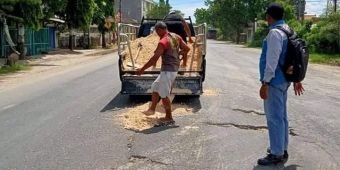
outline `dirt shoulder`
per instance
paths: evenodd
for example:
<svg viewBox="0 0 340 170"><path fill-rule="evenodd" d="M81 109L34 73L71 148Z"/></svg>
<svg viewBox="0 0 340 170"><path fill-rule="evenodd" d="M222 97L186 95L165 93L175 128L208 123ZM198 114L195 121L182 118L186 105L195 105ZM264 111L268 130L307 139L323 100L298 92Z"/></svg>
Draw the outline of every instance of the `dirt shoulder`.
<svg viewBox="0 0 340 170"><path fill-rule="evenodd" d="M52 51L47 54L41 55L34 59L27 60L22 62L27 63L31 69L22 71L15 73L4 75L0 75L0 89L4 90L5 89L16 85L17 84L27 81L32 81L40 77L47 76L53 73L59 72L77 65L87 63L100 58L108 54L112 54L118 50L115 48L108 49L101 49L81 50L77 50L71 51L67 49L59 49Z"/></svg>

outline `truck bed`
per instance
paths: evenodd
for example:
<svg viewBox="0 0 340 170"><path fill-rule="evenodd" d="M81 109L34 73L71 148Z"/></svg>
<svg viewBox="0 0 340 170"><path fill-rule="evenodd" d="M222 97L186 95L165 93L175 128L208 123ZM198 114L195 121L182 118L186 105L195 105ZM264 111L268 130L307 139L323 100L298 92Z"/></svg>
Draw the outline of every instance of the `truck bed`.
<svg viewBox="0 0 340 170"><path fill-rule="evenodd" d="M142 22L141 27L127 24L119 23L118 26L118 36L119 74L121 82L121 94L130 95L148 95L152 93L151 88L152 84L159 75L161 65L160 61L156 64L156 68L145 70L141 76L136 75L136 69L140 67L147 62L149 58L153 53L158 41L159 37L147 34L141 37L137 35L138 30L144 32L143 24L151 24ZM203 82L205 79L206 61L205 57L206 51L206 24L203 24L193 27L190 19L190 24L192 28L194 42L191 47L188 57L188 68L180 68L180 69L174 83L173 88L171 93L177 95L182 95L197 96L203 94Z"/></svg>

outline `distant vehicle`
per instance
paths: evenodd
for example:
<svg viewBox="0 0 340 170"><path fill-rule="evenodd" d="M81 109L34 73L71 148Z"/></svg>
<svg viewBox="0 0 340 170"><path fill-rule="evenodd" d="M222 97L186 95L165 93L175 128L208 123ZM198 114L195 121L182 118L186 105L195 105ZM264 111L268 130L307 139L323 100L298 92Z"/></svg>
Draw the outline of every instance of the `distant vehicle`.
<svg viewBox="0 0 340 170"><path fill-rule="evenodd" d="M119 70L119 74L122 85L121 88L121 94L132 95L151 95L151 85L160 73L160 68L155 68L151 70L146 70L143 75L139 76L135 75L136 69L134 66L134 59L125 52L123 51L129 50L131 54L131 48L130 46L131 42L139 38L147 36L151 34L154 26L158 21L162 21L162 19L149 19L143 18L139 26L121 23L118 24L118 38ZM198 96L203 93L203 82L205 78L206 66L206 61L205 57L206 53L206 24L202 24L194 27L191 21L191 17L185 19L188 23L192 33L192 37L195 37L195 41L193 46L193 52L200 50L199 56L194 56L197 57L195 61L199 61L196 68L191 67L193 63L190 63L190 57L195 57L188 55L188 65L191 64L190 69L186 68L180 68L179 73L175 81L174 86L172 90L172 94L179 95L187 95ZM131 57L129 59L132 63L133 67L129 66L125 63L127 57ZM188 46L192 46L191 44Z"/></svg>
<svg viewBox="0 0 340 170"><path fill-rule="evenodd" d="M207 34L207 38L210 39L215 39L216 41L217 37L217 30L215 29L208 29Z"/></svg>

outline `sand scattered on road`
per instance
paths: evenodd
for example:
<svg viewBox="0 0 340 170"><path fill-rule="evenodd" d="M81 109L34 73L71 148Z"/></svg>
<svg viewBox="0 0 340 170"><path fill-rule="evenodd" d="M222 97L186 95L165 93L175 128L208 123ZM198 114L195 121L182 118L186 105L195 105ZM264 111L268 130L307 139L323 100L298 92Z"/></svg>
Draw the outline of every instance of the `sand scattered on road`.
<svg viewBox="0 0 340 170"><path fill-rule="evenodd" d="M221 90L219 89L214 89L210 88L212 89L203 89L203 95L206 96L218 96L220 94Z"/></svg>
<svg viewBox="0 0 340 170"><path fill-rule="evenodd" d="M150 103L146 103L144 104L135 106L135 107L130 108L124 113L119 116L119 118L124 128L127 129L137 131L141 131L152 128L156 124L158 123L158 119L163 117L165 116L165 112L162 105L159 103L156 109L156 113L153 115L149 116L145 116L142 112L148 109ZM193 109L186 105L178 104L172 104L173 115L174 119L177 117L188 115L193 113Z"/></svg>

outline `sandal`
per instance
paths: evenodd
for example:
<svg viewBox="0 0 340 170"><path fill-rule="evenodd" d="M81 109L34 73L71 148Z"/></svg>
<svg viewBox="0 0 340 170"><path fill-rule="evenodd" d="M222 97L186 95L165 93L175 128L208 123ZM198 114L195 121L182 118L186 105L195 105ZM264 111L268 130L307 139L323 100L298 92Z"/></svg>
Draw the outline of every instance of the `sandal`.
<svg viewBox="0 0 340 170"><path fill-rule="evenodd" d="M167 121L162 121L154 125L154 127L171 126L175 124L175 121L173 120L165 120Z"/></svg>

